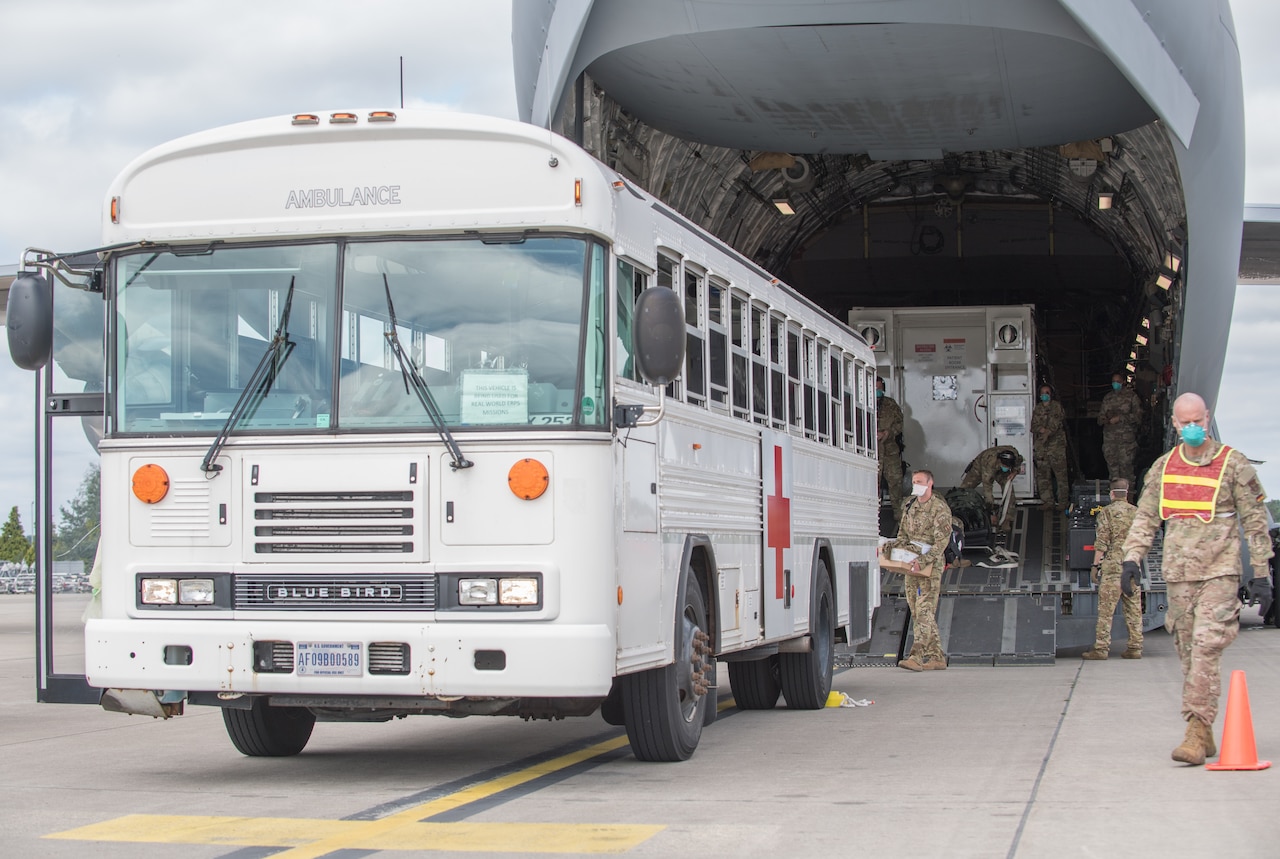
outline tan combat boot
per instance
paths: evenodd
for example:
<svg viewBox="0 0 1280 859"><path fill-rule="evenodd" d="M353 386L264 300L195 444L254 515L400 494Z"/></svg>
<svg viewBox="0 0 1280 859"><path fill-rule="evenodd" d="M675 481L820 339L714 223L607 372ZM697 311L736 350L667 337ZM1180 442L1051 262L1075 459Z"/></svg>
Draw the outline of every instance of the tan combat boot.
<svg viewBox="0 0 1280 859"><path fill-rule="evenodd" d="M1123 659L1142 659L1142 652L1141 648L1136 648L1130 645L1121 655Z"/></svg>
<svg viewBox="0 0 1280 859"><path fill-rule="evenodd" d="M1204 765L1208 748L1214 742L1206 725L1197 718L1193 717L1188 720L1186 734L1181 745L1174 749L1171 756L1173 760L1193 765Z"/></svg>
<svg viewBox="0 0 1280 859"><path fill-rule="evenodd" d="M948 666L945 658L932 658L923 663L923 670L945 670Z"/></svg>
<svg viewBox="0 0 1280 859"><path fill-rule="evenodd" d="M901 660L897 663L898 667L915 672L919 672L924 670L924 665L914 656L910 656L905 659Z"/></svg>
<svg viewBox="0 0 1280 859"><path fill-rule="evenodd" d="M1089 649L1082 654L1082 658L1086 660L1107 660L1109 657L1109 652L1105 650L1099 650L1097 647Z"/></svg>

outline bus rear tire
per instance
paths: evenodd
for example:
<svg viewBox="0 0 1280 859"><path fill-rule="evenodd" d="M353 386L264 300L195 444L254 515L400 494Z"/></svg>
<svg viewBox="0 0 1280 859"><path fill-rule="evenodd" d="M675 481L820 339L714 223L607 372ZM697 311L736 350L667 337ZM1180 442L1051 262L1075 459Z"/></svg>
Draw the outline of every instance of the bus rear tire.
<svg viewBox="0 0 1280 859"><path fill-rule="evenodd" d="M311 735L316 719L312 712L304 708L281 708L268 706L264 698L255 698L249 710L222 708L222 714L227 732L235 748L246 756L286 757L296 755L304 749Z"/></svg>
<svg viewBox="0 0 1280 859"><path fill-rule="evenodd" d="M713 666L705 604L696 580L690 575L686 583L682 610L676 625L676 658L673 664L619 677L626 730L633 753L638 760L668 762L688 760L698 745L706 716L705 709L712 703L705 680Z"/></svg>
<svg viewBox="0 0 1280 859"><path fill-rule="evenodd" d="M779 671L782 690L789 708L811 710L824 708L830 692L833 672L835 628L834 597L825 562L819 560L816 576L817 597L815 601L810 636L812 645L810 651L805 653L779 653Z"/></svg>
<svg viewBox="0 0 1280 859"><path fill-rule="evenodd" d="M781 692L778 655L775 654L760 660L728 663L730 684L737 707L741 710L766 710L775 708Z"/></svg>

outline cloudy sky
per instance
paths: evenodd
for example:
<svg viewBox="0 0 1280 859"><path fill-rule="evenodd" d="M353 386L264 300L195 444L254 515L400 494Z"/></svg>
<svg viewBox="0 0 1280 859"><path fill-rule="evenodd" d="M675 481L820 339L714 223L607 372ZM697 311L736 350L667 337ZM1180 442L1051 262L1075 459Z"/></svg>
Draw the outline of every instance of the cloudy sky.
<svg viewBox="0 0 1280 859"><path fill-rule="evenodd" d="M0 56L0 115L7 119L0 141L0 172L6 199L0 210L0 265L15 266L25 246L70 250L97 245L102 197L115 173L142 151L177 136L244 119L336 108L395 107L401 102L400 57L404 62L404 106L448 108L514 118L516 111L511 69L509 0L282 0L267 2L187 0L47 0L41 3L0 0L0 30L6 37ZM1280 331L1280 287L1245 286L1239 289L1218 415L1225 439L1255 458L1269 460L1260 470L1273 495L1280 495L1280 434L1274 427L1275 332ZM1272 0L1231 0L1243 59L1248 143L1246 198L1251 203L1280 203L1280 59L1280 4ZM26 530L31 531L33 390L31 378L0 355L0 520L17 504Z"/></svg>

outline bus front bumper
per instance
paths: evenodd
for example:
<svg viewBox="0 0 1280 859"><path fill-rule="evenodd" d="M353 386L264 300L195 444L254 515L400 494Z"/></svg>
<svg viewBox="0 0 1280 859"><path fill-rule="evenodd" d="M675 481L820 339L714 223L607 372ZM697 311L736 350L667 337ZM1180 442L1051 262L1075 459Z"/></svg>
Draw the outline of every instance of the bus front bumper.
<svg viewBox="0 0 1280 859"><path fill-rule="evenodd" d="M92 619L85 625L86 676L92 687L302 696L484 697L513 698L602 697L608 693L616 669L613 631L605 625L486 623L433 624L345 621L339 629L320 629L316 623L293 621L274 622Z"/></svg>

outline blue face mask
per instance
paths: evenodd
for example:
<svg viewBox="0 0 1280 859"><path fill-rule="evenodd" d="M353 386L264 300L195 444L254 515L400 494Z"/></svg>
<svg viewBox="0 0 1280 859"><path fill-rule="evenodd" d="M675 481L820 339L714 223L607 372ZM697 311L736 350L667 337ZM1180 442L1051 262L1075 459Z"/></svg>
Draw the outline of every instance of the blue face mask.
<svg viewBox="0 0 1280 859"><path fill-rule="evenodd" d="M1118 391L1122 388L1122 383L1113 381L1111 384L1113 390Z"/></svg>
<svg viewBox="0 0 1280 859"><path fill-rule="evenodd" d="M1040 402L1049 402L1051 398L1049 394L1043 392L1040 396Z"/></svg>
<svg viewBox="0 0 1280 859"><path fill-rule="evenodd" d="M1190 447L1199 447L1205 442L1207 434L1205 429L1201 426L1197 424L1189 424L1181 429L1180 433L1182 441Z"/></svg>
<svg viewBox="0 0 1280 859"><path fill-rule="evenodd" d="M1000 469L1002 473L1008 473L1010 470L1010 468L1002 465Z"/></svg>
<svg viewBox="0 0 1280 859"><path fill-rule="evenodd" d="M883 398L885 394L886 393L882 390L876 390L876 394L875 394L877 398Z"/></svg>

